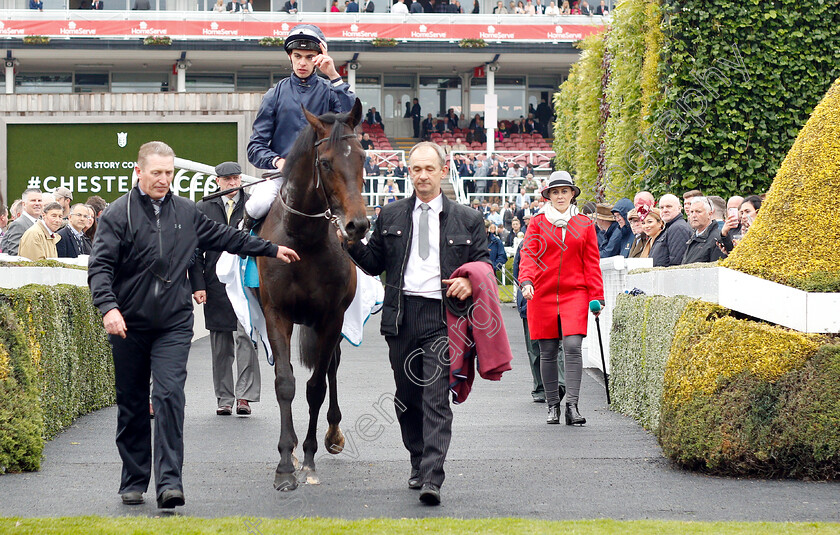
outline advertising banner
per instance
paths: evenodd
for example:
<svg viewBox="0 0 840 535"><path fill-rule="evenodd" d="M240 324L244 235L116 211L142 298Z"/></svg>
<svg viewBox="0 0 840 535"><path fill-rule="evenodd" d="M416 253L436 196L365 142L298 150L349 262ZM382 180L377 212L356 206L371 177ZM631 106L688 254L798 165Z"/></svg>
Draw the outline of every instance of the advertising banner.
<svg viewBox="0 0 840 535"><path fill-rule="evenodd" d="M29 35L61 37L131 37L168 36L174 38L199 39L285 37L296 23L238 20L200 21L176 20L0 20L0 37L23 37ZM376 23L317 23L329 40L364 40L380 38L385 39L435 41L450 41L464 39L481 39L494 42L528 41L545 42L576 42L590 35L603 31L606 27L600 24L585 25L525 24L489 24L408 23L398 24Z"/></svg>
<svg viewBox="0 0 840 535"><path fill-rule="evenodd" d="M7 124L7 192L10 199L18 198L24 189L34 186L48 193L61 185L68 188L74 193L74 201L83 201L92 195L98 195L110 202L129 191L135 178L134 167L139 148L143 143L153 140L163 141L172 147L178 157L214 166L221 161L237 161L237 122L139 122L121 123ZM196 201L217 188L211 175L176 168L172 188L174 193Z"/></svg>

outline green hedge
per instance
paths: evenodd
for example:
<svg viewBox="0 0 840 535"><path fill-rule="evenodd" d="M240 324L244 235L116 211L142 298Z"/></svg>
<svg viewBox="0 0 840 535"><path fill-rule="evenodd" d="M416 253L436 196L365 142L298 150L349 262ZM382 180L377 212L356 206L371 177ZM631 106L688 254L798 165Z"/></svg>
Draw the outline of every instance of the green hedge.
<svg viewBox="0 0 840 535"><path fill-rule="evenodd" d="M610 387L613 409L634 418L649 431L655 432L659 426L665 366L670 350L676 324L686 307L693 299L686 297L639 296L619 295L613 315L613 322L610 340L610 358L611 364Z"/></svg>
<svg viewBox="0 0 840 535"><path fill-rule="evenodd" d="M657 436L665 455L684 467L719 475L840 479L840 367L840 345L826 344L826 337L799 333L764 323L735 318L729 310L713 304L683 297L620 296L614 314L611 347L613 408L634 417Z"/></svg>
<svg viewBox="0 0 840 535"><path fill-rule="evenodd" d="M98 311L92 306L89 288L66 285L49 286L29 285L19 289L0 289L0 301L3 305L3 323L18 326L12 331L21 333L26 342L29 358L16 351L12 360L19 367L22 362L29 360L34 369L35 382L40 398L39 408L43 414L43 423L38 430L30 427L30 432L37 432L38 440L49 440L79 416L114 403L113 363L109 344ZM38 469L40 452L33 451L22 464L9 465L8 469Z"/></svg>
<svg viewBox="0 0 840 535"><path fill-rule="evenodd" d="M559 143L567 139L569 126L559 125L560 118L574 117L576 144L557 148L559 165L567 165L585 187L581 199L590 200L598 155L592 151L592 142L603 132L602 144L609 171L605 179L607 201L614 202L629 190L648 189L658 196L666 192L679 194L698 187L708 196L767 192L780 164L817 103L840 72L840 11L835 0L757 2L732 2L728 0L625 0L616 6L605 44L611 61L596 65L597 47L593 38L583 44L584 53L559 91L573 94L555 98ZM604 107L611 112L605 126L601 110L588 104L604 77L608 78Z"/></svg>

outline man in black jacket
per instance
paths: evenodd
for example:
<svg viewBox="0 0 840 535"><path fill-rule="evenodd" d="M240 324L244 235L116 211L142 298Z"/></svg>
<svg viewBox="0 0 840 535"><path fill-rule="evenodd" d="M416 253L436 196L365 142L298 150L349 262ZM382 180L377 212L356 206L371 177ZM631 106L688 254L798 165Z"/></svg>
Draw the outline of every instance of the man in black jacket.
<svg viewBox="0 0 840 535"><path fill-rule="evenodd" d="M80 255L89 255L91 251L91 240L83 233L90 217L87 207L81 203L71 206L68 220L68 224L57 232L62 238L56 245L57 253L59 258L76 258Z"/></svg>
<svg viewBox="0 0 840 535"><path fill-rule="evenodd" d="M674 194L667 194L662 196L659 202L662 218L666 224L664 237L660 237L661 243L655 247L652 253L655 267L681 265L687 246L687 242L692 234L691 228L682 217L681 205L679 200Z"/></svg>
<svg viewBox="0 0 840 535"><path fill-rule="evenodd" d="M382 310L381 331L389 345L389 356L396 383L395 405L404 445L410 454L411 470L408 484L411 489L421 489L420 499L427 505L440 504L440 487L444 479L443 465L451 438L452 413L448 401L449 363L444 299L453 298L464 300L472 295L472 286L467 278L449 278L456 269L465 263L479 261L490 262L483 218L479 212L451 201L441 193L440 182L448 173L443 148L433 143L423 142L414 146L409 153L409 170L415 193L411 197L388 204L382 210L367 246L357 241L347 251L367 274L386 272L385 298Z"/></svg>
<svg viewBox="0 0 840 535"><path fill-rule="evenodd" d="M214 389L217 400L216 415L232 415L234 407L238 415L251 415L250 403L260 401L260 373L258 357L250 337L239 323L228 298L224 283L219 282L216 272L216 265L221 253L217 251L204 251L198 248L195 264L188 270L194 299L197 304L204 304L205 327L210 331L210 340ZM243 217L245 203L248 197L241 189L226 195L197 203L197 209L212 221L236 228ZM223 162L215 167L217 184L221 190L237 188L241 185L241 168L237 162ZM237 379L234 384L233 365L235 357L238 370Z"/></svg>
<svg viewBox="0 0 840 535"><path fill-rule="evenodd" d="M174 153L168 145L154 140L141 146L136 163L137 185L110 205L101 216L89 262L88 277L94 304L100 309L113 351L118 412L116 443L122 462L120 493L124 504L141 504L151 478L152 449L148 407L150 374L153 379L152 402L155 412L154 461L158 508L171 508L185 504L181 476L183 457L184 389L187 359L193 332L193 315L187 271L196 248L272 257L288 262L299 259L294 251L211 221L200 213L192 201L172 194L170 188L174 175Z"/></svg>
<svg viewBox="0 0 840 535"><path fill-rule="evenodd" d="M713 209L711 203L707 197L695 197L690 200L689 207L689 225L694 231L687 243L687 246L681 264L689 264L697 262L713 262L724 257L724 253L718 245L721 236L717 223L712 217Z"/></svg>

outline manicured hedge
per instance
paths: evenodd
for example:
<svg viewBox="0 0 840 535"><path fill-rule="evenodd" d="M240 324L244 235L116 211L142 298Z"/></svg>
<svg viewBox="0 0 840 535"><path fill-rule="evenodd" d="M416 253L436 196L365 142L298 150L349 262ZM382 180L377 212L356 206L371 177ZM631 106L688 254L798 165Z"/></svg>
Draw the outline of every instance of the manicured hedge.
<svg viewBox="0 0 840 535"><path fill-rule="evenodd" d="M99 313L92 305L88 288L65 285L49 286L29 285L19 289L0 289L0 301L3 305L3 323L16 326L8 331L20 333L26 343L27 356L16 350L11 361L19 369L28 360L33 369L35 385L39 394L39 409L43 415L41 427L33 426L27 429L40 440L49 440L79 416L114 403L113 363L109 346ZM38 468L41 454L33 450L24 463L8 465L7 469L33 470ZM22 397L19 403L28 403ZM3 425L0 434L6 432Z"/></svg>
<svg viewBox="0 0 840 535"><path fill-rule="evenodd" d="M840 359L840 345L828 343L823 336L808 335L762 323L734 317L730 311L716 305L682 297L621 296L615 309L611 345L612 374L611 379L614 408L632 416L656 434L666 456L685 467L719 475L840 479Z"/></svg>

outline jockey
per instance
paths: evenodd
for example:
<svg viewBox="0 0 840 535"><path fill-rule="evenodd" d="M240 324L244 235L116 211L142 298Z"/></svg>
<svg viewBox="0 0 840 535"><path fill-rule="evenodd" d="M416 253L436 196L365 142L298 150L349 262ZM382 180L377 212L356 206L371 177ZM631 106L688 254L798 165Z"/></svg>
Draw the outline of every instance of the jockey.
<svg viewBox="0 0 840 535"><path fill-rule="evenodd" d="M247 153L249 162L259 169L276 169L282 171L285 159L298 135L307 124L300 105L316 116L329 112L344 113L351 111L356 98L350 87L337 72L333 60L327 53L327 45L324 34L316 25L300 24L293 28L284 42L284 49L289 56L293 75L280 81L264 95L253 125L253 130L248 146ZM252 219L259 220L267 214L282 184L282 178L256 184L250 191L250 198L246 204L246 211ZM315 69L322 71L326 79L318 76Z"/></svg>

